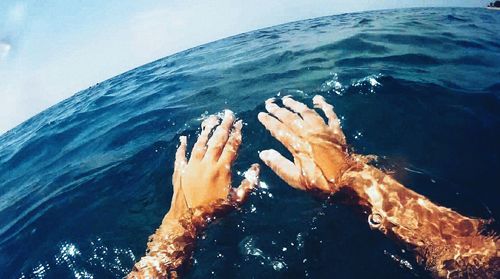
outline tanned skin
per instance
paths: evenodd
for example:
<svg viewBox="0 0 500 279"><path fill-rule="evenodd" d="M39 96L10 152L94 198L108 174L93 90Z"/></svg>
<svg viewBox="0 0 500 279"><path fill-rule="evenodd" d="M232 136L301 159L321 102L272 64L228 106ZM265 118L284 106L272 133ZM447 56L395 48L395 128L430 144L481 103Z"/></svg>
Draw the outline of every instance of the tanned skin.
<svg viewBox="0 0 500 279"><path fill-rule="evenodd" d="M216 116L211 116L202 123L202 131L195 144L188 161L186 155L187 138L182 135L176 155L173 178L173 196L170 209L164 218L161 225L151 237L147 247L146 255L137 262L127 278L178 278L186 264L190 261L196 237L206 226L209 220L217 215L235 208L245 201L249 193L258 183L259 166L255 163L245 174L245 178L238 188L231 187L231 166L236 158L236 154L242 139L241 133L242 125L241 120L234 123L235 119L233 112L226 111L221 124Z"/></svg>
<svg viewBox="0 0 500 279"><path fill-rule="evenodd" d="M282 98L283 107L276 105L273 99L266 101L266 113L261 113L257 116L266 129L292 153L293 161L289 160L273 149L260 152L260 158L280 177L292 187L305 191L318 192L330 195L341 193L347 201L367 214L369 226L398 241L414 252L417 262L423 265L435 278L500 278L500 242L498 237L483 231L484 220L464 216L450 209L437 205L425 197L405 187L389 175L374 167L367 164L366 157L348 152L345 137L341 129L339 120L330 105L320 96L315 96L313 100L314 106L324 112L327 122L313 109L288 97Z"/></svg>
<svg viewBox="0 0 500 279"><path fill-rule="evenodd" d="M273 150L262 151L259 156L273 171L292 187L305 191L332 195L343 193L349 203L366 213L369 226L398 241L414 252L417 261L438 278L500 278L500 242L497 236L485 233L482 228L486 221L464 216L450 209L437 205L425 197L405 187L383 171L367 164L367 157L350 153L338 119L331 106L319 95L312 99L316 108L321 109L327 118L327 122L313 109L288 97L282 98L283 107L276 105L273 99L266 101L266 113L259 113L259 120L292 154L293 162ZM173 179L174 192L171 207L161 225L151 237L146 254L134 267L128 278L177 278L183 267L190 260L197 234L206 226L207 220L223 212L239 206L258 183L259 166L255 164L247 172L246 178L237 189L231 187L231 168L241 141L241 121L234 122L234 115L227 110L221 124L215 115L202 122L202 131L191 153L189 162L186 157L186 137L180 137L180 145L177 151Z"/></svg>

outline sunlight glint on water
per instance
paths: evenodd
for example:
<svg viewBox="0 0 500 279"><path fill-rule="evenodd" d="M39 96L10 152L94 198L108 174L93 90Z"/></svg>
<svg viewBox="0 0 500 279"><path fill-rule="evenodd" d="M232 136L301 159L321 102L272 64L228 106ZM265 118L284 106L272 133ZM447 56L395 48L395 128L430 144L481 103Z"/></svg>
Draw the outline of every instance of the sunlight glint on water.
<svg viewBox="0 0 500 279"><path fill-rule="evenodd" d="M239 184L250 164L259 162L258 152L271 148L287 154L283 147L272 138L257 121L257 114L264 109L264 100L289 95L310 105L313 95L321 94L335 107L350 146L355 152L378 155L377 166L388 171L410 188L466 215L498 219L500 210L497 198L500 193L495 181L499 181L500 89L498 66L500 62L500 14L483 9L409 9L347 14L295 22L239 35L172 55L122 74L80 92L47 110L0 137L0 278L120 278L128 272L136 259L144 253L148 236L157 228L170 204L173 158L179 135L188 135L188 144L194 144L202 119L230 108L244 122L242 147L234 167L234 182ZM224 218L218 218L199 239L188 278L303 278L364 278L368 277L409 278L429 276L414 261L410 253L369 229L366 220L347 207L322 201L288 187L269 170L263 167L260 188L251 195L244 207Z"/></svg>

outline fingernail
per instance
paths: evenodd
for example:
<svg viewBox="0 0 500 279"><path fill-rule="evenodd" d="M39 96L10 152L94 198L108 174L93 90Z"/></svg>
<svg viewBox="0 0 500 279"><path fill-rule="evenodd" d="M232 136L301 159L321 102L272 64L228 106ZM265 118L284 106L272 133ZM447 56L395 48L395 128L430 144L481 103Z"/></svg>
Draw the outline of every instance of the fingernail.
<svg viewBox="0 0 500 279"><path fill-rule="evenodd" d="M186 144L187 142L187 137L185 136L181 136L180 135L179 140L181 144Z"/></svg>
<svg viewBox="0 0 500 279"><path fill-rule="evenodd" d="M313 100L317 100L320 101L324 100L324 97L320 95L315 95L313 98Z"/></svg>
<svg viewBox="0 0 500 279"><path fill-rule="evenodd" d="M242 121L243 120L238 120L234 125L235 128L239 130L242 129L243 124Z"/></svg>
<svg viewBox="0 0 500 279"><path fill-rule="evenodd" d="M256 170L258 173L260 170L260 165L257 163L255 163L251 165L251 168Z"/></svg>
<svg viewBox="0 0 500 279"><path fill-rule="evenodd" d="M218 117L215 115L210 115L209 117L205 118L202 122L202 128L204 128L209 125L216 125L215 123L219 122L218 121Z"/></svg>
<svg viewBox="0 0 500 279"><path fill-rule="evenodd" d="M266 113L262 112L261 111L258 115L258 119L261 120L265 117Z"/></svg>
<svg viewBox="0 0 500 279"><path fill-rule="evenodd" d="M253 169L251 168L245 172L244 175L245 179L247 179L250 183L255 184L257 183L258 179L258 173Z"/></svg>
<svg viewBox="0 0 500 279"><path fill-rule="evenodd" d="M264 150L260 152L259 155L260 159L264 161L265 161L269 158L270 154L269 155L269 150Z"/></svg>
<svg viewBox="0 0 500 279"><path fill-rule="evenodd" d="M224 112L224 118L230 117L234 114L231 110L227 109L225 109Z"/></svg>
<svg viewBox="0 0 500 279"><path fill-rule="evenodd" d="M206 119L208 121L212 123L218 122L219 120L218 116L213 114L211 115L210 116L210 117Z"/></svg>

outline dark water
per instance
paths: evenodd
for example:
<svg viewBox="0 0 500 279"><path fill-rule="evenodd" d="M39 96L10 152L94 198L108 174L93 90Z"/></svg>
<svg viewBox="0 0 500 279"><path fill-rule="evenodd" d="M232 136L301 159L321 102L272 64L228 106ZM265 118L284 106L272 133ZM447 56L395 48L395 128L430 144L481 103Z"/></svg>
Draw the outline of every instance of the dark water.
<svg viewBox="0 0 500 279"><path fill-rule="evenodd" d="M45 111L0 137L0 278L110 278L123 276L144 252L147 238L159 224L169 205L173 157L179 135L188 134L192 144L202 117L229 107L245 120L244 143L234 169L242 172L253 162L258 162L258 151L267 148L283 149L257 122L257 113L263 110L263 101L271 96L290 94L310 104L312 96L319 93L334 104L352 148L360 153L381 155L380 166L394 172L396 177L406 185L438 202L468 215L499 219L500 145L500 13L484 9L410 9L339 15L297 22L239 35L170 56L130 71L83 91ZM197 243L194 264L188 278L300 278L357 278L375 277L408 278L428 276L415 263L409 253L369 228L365 219L346 206L328 204L289 188L265 167L261 176L266 187L254 193L241 211L233 213L210 227Z"/></svg>

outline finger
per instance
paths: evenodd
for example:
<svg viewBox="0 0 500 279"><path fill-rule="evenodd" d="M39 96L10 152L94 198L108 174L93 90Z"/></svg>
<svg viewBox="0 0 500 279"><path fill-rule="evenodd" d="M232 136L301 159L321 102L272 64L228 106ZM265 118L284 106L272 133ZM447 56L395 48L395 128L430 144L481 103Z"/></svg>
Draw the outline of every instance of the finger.
<svg viewBox="0 0 500 279"><path fill-rule="evenodd" d="M182 173L183 170L187 164L186 154L187 138L186 136L182 136L178 139L180 140L180 144L176 151L174 167L174 175L173 173L174 186L177 184L175 183L179 177Z"/></svg>
<svg viewBox="0 0 500 279"><path fill-rule="evenodd" d="M216 126L220 123L217 117L218 116L212 115L206 119L202 122L202 130L198 138L198 139L193 148L190 159L194 159L201 160L205 154L206 152L206 146L208 139L209 135L215 126Z"/></svg>
<svg viewBox="0 0 500 279"><path fill-rule="evenodd" d="M300 115L304 120L307 123L311 125L323 125L325 124L323 120L320 115L319 115L312 109L311 109L304 104L300 102L294 100L290 97L289 96L285 96L282 100L283 104L295 112L300 114Z"/></svg>
<svg viewBox="0 0 500 279"><path fill-rule="evenodd" d="M281 122L267 113L262 113L262 112L257 115L259 120L271 134L275 138L283 144L289 151L293 152L301 148L301 141L299 137L293 133Z"/></svg>
<svg viewBox="0 0 500 279"><path fill-rule="evenodd" d="M301 184L300 177L300 169L292 162L283 156L275 150L271 149L269 150L265 150L260 152L259 156L264 163L269 167L282 179L291 186L298 189L305 190L305 186Z"/></svg>
<svg viewBox="0 0 500 279"><path fill-rule="evenodd" d="M306 190L315 190L313 189L321 190L327 192L331 190L327 181L321 169L317 167L316 162L309 157L303 155L299 155L296 161L297 167L301 172L301 186Z"/></svg>
<svg viewBox="0 0 500 279"><path fill-rule="evenodd" d="M227 141L234 121L234 116L233 112L229 110L225 110L223 119L221 124L217 127L212 136L209 140L207 144L207 151L204 158L210 158L214 160L218 160Z"/></svg>
<svg viewBox="0 0 500 279"><path fill-rule="evenodd" d="M233 131L232 131L219 159L219 163L220 162L229 166L233 163L236 158L238 149L242 141L242 136L241 132L242 126L243 125L241 119L234 124Z"/></svg>
<svg viewBox="0 0 500 279"><path fill-rule="evenodd" d="M328 124L329 126L333 131L333 132L337 137L341 144L346 144L346 141L345 136L340 126L340 121L336 114L335 113L332 105L327 103L324 98L320 95L316 95L313 99L313 104L314 102L315 107L320 108L325 114L328 120Z"/></svg>
<svg viewBox="0 0 500 279"><path fill-rule="evenodd" d="M238 188L233 188L231 194L231 200L237 204L241 204L245 202L251 192L259 183L259 178L260 168L259 164L253 164L245 173L245 178L242 182Z"/></svg>
<svg viewBox="0 0 500 279"><path fill-rule="evenodd" d="M304 121L298 114L294 113L289 110L285 108L280 107L274 103L274 98L266 100L265 105L266 110L273 115L282 122L290 129L295 132L300 132L304 127Z"/></svg>

